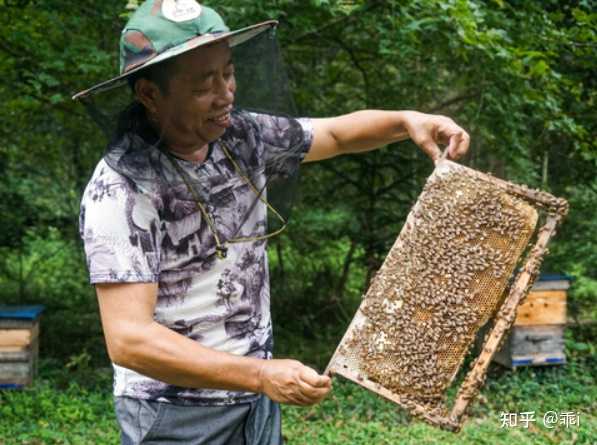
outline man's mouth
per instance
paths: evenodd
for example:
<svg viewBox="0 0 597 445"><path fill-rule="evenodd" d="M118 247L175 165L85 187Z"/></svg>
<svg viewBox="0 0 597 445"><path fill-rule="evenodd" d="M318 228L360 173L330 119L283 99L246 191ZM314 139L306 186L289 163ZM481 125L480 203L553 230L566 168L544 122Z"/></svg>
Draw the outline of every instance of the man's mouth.
<svg viewBox="0 0 597 445"><path fill-rule="evenodd" d="M231 122L230 123L231 116L229 111L226 112L212 118L211 118L207 120L218 126L225 128L229 127Z"/></svg>

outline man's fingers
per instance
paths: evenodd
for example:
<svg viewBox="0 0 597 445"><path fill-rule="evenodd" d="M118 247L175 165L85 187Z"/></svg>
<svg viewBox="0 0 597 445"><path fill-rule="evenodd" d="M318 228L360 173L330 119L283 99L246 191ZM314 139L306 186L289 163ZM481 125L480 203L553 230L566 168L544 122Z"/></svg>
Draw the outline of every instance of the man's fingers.
<svg viewBox="0 0 597 445"><path fill-rule="evenodd" d="M304 367L301 371L299 375L301 380L313 387L329 387L331 383L330 376L320 375L313 369L308 367Z"/></svg>
<svg viewBox="0 0 597 445"><path fill-rule="evenodd" d="M330 391L330 387L315 388L301 381L301 391L303 396L309 400L309 404L313 404L318 402L324 398Z"/></svg>
<svg viewBox="0 0 597 445"><path fill-rule="evenodd" d="M447 148L448 153L450 158L454 159L458 159L464 155L468 150L470 142L470 137L465 131L461 130L450 136L449 140L449 144Z"/></svg>
<svg viewBox="0 0 597 445"><path fill-rule="evenodd" d="M314 404L311 400L311 398L300 392L294 392L293 394L288 396L289 403L296 405L302 406L306 406Z"/></svg>
<svg viewBox="0 0 597 445"><path fill-rule="evenodd" d="M458 157L460 157L464 155L468 152L470 145L470 138L469 134L465 131L462 131L461 136L460 142L458 145L456 149L456 153Z"/></svg>
<svg viewBox="0 0 597 445"><path fill-rule="evenodd" d="M446 148L449 158L453 159L457 159L457 148L458 146L461 142L461 134L457 133L450 136L449 141L448 147Z"/></svg>
<svg viewBox="0 0 597 445"><path fill-rule="evenodd" d="M458 125L451 119L445 116L424 114L413 112L406 115L408 119L405 125L409 135L414 142L436 163L442 158L442 151L437 144L447 145L445 154L452 159L458 159L468 152L470 140L468 133Z"/></svg>
<svg viewBox="0 0 597 445"><path fill-rule="evenodd" d="M328 376L320 375L314 370L304 366L299 375L299 383L303 394L311 399L313 404L315 403L323 398L331 390L331 378Z"/></svg>
<svg viewBox="0 0 597 445"><path fill-rule="evenodd" d="M297 386L293 391L291 395L290 393L287 397L292 403L305 406L306 405L312 405L318 402L324 398L330 390L330 387L317 388L313 387L302 381L298 379Z"/></svg>
<svg viewBox="0 0 597 445"><path fill-rule="evenodd" d="M427 139L427 140L421 142L420 146L431 159L435 162L441 157L441 151L439 147L436 142L431 139Z"/></svg>
<svg viewBox="0 0 597 445"><path fill-rule="evenodd" d="M470 140L468 133L455 123L452 119L440 115L436 121L436 125L435 130L429 130L434 135L431 139L437 144L447 145L445 154L451 159L457 159L463 156L468 151Z"/></svg>

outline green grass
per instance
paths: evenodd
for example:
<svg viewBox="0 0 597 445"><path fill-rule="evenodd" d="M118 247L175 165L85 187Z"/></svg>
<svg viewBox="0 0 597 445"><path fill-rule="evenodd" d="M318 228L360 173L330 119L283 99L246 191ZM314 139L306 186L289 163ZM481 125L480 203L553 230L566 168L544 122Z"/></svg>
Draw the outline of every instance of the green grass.
<svg viewBox="0 0 597 445"><path fill-rule="evenodd" d="M33 386L21 391L0 391L0 445L53 444L117 444L119 436L112 407L112 377L110 369L94 370L87 368L73 372L54 360L43 360L37 380Z"/></svg>
<svg viewBox="0 0 597 445"><path fill-rule="evenodd" d="M288 444L418 444L505 444L509 445L554 444L593 444L597 435L597 388L594 375L595 359L592 355L575 355L566 367L523 369L512 372L493 366L479 401L474 404L470 418L462 432L457 435L442 431L410 418L394 405L348 382L338 379L334 380L334 391L321 405L307 408L285 406L283 410L284 432ZM0 392L0 445L51 444L118 444L118 432L113 413L111 393L111 374L109 370L94 370L78 358L70 363L79 363L79 370L73 370L76 366L64 367L55 361L45 360L35 385L25 390ZM542 423L542 415L548 410L580 412L580 426L545 428ZM500 411L509 412L535 411L537 420L530 428L500 428Z"/></svg>
<svg viewBox="0 0 597 445"><path fill-rule="evenodd" d="M457 434L441 431L424 423L412 420L393 405L347 382L336 381L333 394L319 406L303 409L292 407L283 407L285 432L290 444L443 444L498 444L517 445L546 444L594 444L597 437L597 391L594 378L591 374L594 365L586 360L577 360L562 368L521 369L514 373L495 367L480 398L473 406L469 419L461 433ZM573 411L580 413L580 426L544 428L542 418L543 414L551 410L560 412ZM501 411L514 412L535 411L537 420L530 428L501 428L500 415Z"/></svg>

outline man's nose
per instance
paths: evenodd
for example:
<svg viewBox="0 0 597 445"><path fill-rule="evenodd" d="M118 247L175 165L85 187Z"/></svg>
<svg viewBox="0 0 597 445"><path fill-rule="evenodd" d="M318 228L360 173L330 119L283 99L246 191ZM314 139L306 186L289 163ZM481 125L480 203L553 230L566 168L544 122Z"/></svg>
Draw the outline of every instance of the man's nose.
<svg viewBox="0 0 597 445"><path fill-rule="evenodd" d="M234 102L235 82L234 78L228 79L222 76L220 76L218 81L216 102L218 106L225 107L230 105Z"/></svg>

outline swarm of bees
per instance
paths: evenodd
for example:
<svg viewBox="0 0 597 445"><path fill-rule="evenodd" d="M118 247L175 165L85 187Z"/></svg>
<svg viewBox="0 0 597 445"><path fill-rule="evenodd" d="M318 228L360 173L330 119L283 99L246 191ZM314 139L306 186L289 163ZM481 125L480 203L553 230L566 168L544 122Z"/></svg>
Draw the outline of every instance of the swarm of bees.
<svg viewBox="0 0 597 445"><path fill-rule="evenodd" d="M537 220L537 211L526 202L497 188L492 184L456 171L447 171L430 178L411 213L383 268L374 279L361 307L362 322L354 328L352 336L341 346L340 355L352 358L363 377L384 387L408 401L433 409L440 407L447 388L451 383L480 327L492 317L500 303L509 278L532 234Z"/></svg>

